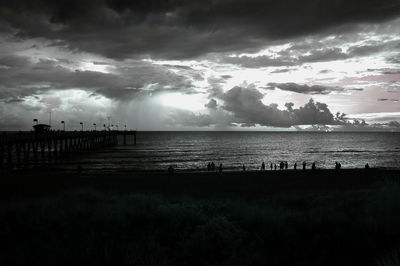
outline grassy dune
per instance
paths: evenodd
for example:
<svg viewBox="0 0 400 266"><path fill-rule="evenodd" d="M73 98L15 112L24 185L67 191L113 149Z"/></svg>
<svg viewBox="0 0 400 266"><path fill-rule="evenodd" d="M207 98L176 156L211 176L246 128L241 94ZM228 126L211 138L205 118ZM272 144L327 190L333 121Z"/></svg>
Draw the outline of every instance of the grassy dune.
<svg viewBox="0 0 400 266"><path fill-rule="evenodd" d="M212 199L130 193L117 194L91 188L87 189L74 188L54 195L27 200L13 200L0 203L0 236L1 242L0 255L0 265L230 265L399 265L400 245L400 185L387 182L377 188L336 191L285 193L262 199Z"/></svg>

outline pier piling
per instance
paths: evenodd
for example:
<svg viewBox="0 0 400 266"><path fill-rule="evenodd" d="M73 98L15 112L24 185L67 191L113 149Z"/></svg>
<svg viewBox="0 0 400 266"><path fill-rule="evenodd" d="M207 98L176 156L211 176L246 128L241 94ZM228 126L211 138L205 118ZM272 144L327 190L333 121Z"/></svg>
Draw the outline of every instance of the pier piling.
<svg viewBox="0 0 400 266"><path fill-rule="evenodd" d="M127 136L133 136L133 144L136 145L136 131L96 131L76 132L54 131L39 133L31 132L3 133L0 137L0 169L9 169L35 167L39 164L43 165L54 164L63 158L83 151L90 151L104 147L118 145L119 137L122 137L122 144L127 146L128 140Z"/></svg>

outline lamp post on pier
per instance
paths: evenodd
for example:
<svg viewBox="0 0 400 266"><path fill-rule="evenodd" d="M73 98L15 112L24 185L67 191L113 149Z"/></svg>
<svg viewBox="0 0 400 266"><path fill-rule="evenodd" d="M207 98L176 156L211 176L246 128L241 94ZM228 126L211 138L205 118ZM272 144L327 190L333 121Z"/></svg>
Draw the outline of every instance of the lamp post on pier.
<svg viewBox="0 0 400 266"><path fill-rule="evenodd" d="M83 131L83 122L80 122L81 127L81 131Z"/></svg>
<svg viewBox="0 0 400 266"><path fill-rule="evenodd" d="M63 124L63 130L65 133L65 121L61 121L61 124Z"/></svg>
<svg viewBox="0 0 400 266"><path fill-rule="evenodd" d="M96 123L93 123L94 129L96 132Z"/></svg>
<svg viewBox="0 0 400 266"><path fill-rule="evenodd" d="M37 126L38 124L38 119L34 118L36 119L33 119L33 122L35 122Z"/></svg>

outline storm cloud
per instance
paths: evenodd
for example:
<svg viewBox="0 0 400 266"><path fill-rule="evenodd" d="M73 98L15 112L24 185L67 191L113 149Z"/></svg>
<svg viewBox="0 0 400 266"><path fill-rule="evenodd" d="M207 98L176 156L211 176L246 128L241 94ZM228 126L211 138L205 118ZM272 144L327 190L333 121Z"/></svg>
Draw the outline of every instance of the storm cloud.
<svg viewBox="0 0 400 266"><path fill-rule="evenodd" d="M290 91L298 93L307 94L329 94L333 92L341 93L342 92L354 90L359 91L364 89L347 89L339 87L333 87L317 85L312 85L312 86L293 83L268 83L268 89L273 89L277 88L281 90Z"/></svg>
<svg viewBox="0 0 400 266"><path fill-rule="evenodd" d="M143 62L136 62L132 65L121 65L113 69L113 73L104 73L96 71L78 70L70 69L64 66L58 60L40 60L37 62L32 62L28 58L19 56L8 56L0 58L0 77L0 99L4 99L8 101L12 99L16 100L48 90L81 89L97 93L113 99L122 100L128 100L140 93L155 93L159 91L176 91L186 93L191 93L193 87L191 82L198 78L196 73L190 70L183 69L181 74L170 71L170 67L161 66Z"/></svg>
<svg viewBox="0 0 400 266"><path fill-rule="evenodd" d="M222 52L256 48L264 45L265 41L281 40L335 29L342 30L341 26L351 24L386 21L395 17L400 13L400 3L396 0L350 0L315 1L311 0L300 1L220 0L193 1L173 0L169 1L151 0L127 1L123 0L77 1L23 0L19 1L2 1L0 5L0 29L21 38L44 38L55 41L60 45L83 51L94 52L110 58L122 59L127 57L138 58L148 55L158 58L189 58L212 52Z"/></svg>
<svg viewBox="0 0 400 266"><path fill-rule="evenodd" d="M293 103L288 103L284 106L288 109L284 110L280 110L276 104L265 105L262 101L264 95L256 89L250 88L235 87L225 93L222 97L224 101L222 108L227 111L233 114L236 119L235 122L247 125L255 125L283 127L288 127L296 125L323 124L327 125L331 124L339 124L340 122L336 120L326 104L313 101L311 98L308 103L302 106L297 109L293 109Z"/></svg>

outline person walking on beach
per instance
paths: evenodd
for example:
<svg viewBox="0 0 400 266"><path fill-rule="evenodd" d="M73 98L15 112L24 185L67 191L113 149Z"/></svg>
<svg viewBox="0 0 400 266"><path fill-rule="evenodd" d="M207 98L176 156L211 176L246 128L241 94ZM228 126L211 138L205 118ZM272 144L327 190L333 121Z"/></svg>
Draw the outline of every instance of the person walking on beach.
<svg viewBox="0 0 400 266"><path fill-rule="evenodd" d="M246 168L244 164L243 165L242 167L243 171L246 171Z"/></svg>
<svg viewBox="0 0 400 266"><path fill-rule="evenodd" d="M316 170L316 166L314 161L312 164L312 170Z"/></svg>
<svg viewBox="0 0 400 266"><path fill-rule="evenodd" d="M276 172L277 168L277 165L275 163L274 165L274 169Z"/></svg>
<svg viewBox="0 0 400 266"><path fill-rule="evenodd" d="M302 166L303 164L303 170L306 170L306 162L304 160Z"/></svg>
<svg viewBox="0 0 400 266"><path fill-rule="evenodd" d="M207 171L210 171L211 169L211 165L210 161L207 165Z"/></svg>
<svg viewBox="0 0 400 266"><path fill-rule="evenodd" d="M271 172L273 169L273 165L274 164L270 163L270 168Z"/></svg>
<svg viewBox="0 0 400 266"><path fill-rule="evenodd" d="M265 163L263 161L261 165L261 170L264 171L265 169Z"/></svg>
<svg viewBox="0 0 400 266"><path fill-rule="evenodd" d="M341 169L341 164L336 161L335 164L335 170L338 171Z"/></svg>
<svg viewBox="0 0 400 266"><path fill-rule="evenodd" d="M211 162L211 171L215 171L215 166L214 162Z"/></svg>
<svg viewBox="0 0 400 266"><path fill-rule="evenodd" d="M366 164L365 165L365 169L369 169L370 167L368 163Z"/></svg>
<svg viewBox="0 0 400 266"><path fill-rule="evenodd" d="M294 166L294 170L298 169L297 168L297 163L295 161Z"/></svg>
<svg viewBox="0 0 400 266"><path fill-rule="evenodd" d="M219 173L222 174L223 167L221 162L220 164L219 167Z"/></svg>
<svg viewBox="0 0 400 266"><path fill-rule="evenodd" d="M289 162L285 161L285 168L287 171L288 167L288 163Z"/></svg>

